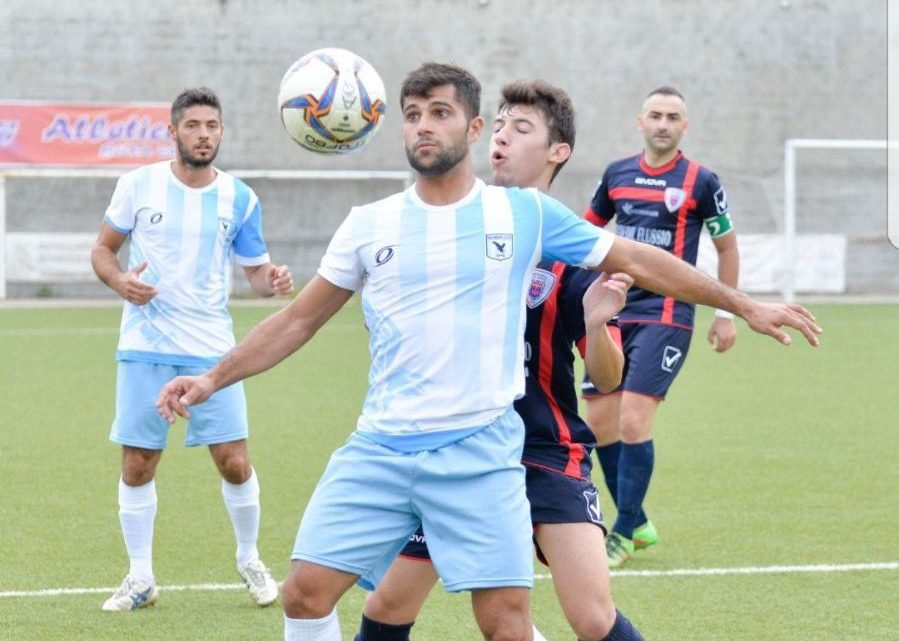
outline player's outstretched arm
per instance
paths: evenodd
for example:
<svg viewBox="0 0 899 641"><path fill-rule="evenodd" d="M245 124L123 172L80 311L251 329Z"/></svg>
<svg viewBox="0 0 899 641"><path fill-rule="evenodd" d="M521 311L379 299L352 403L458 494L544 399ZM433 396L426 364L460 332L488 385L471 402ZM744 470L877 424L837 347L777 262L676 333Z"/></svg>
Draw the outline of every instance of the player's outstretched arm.
<svg viewBox="0 0 899 641"><path fill-rule="evenodd" d="M166 420L173 423L176 414L188 418L190 405L201 403L217 390L272 367L300 348L349 300L353 292L339 287L316 275L291 303L253 328L246 337L217 364L202 376L192 377L177 377L163 387L157 400L157 409Z"/></svg>
<svg viewBox="0 0 899 641"><path fill-rule="evenodd" d="M718 280L733 288L737 288L739 273L739 252L735 232L731 231L725 235L712 238L718 257L718 267L717 272ZM731 348L735 342L736 336L736 327L732 317L727 317L725 312L717 311L707 333L708 342L721 354Z"/></svg>
<svg viewBox="0 0 899 641"><path fill-rule="evenodd" d="M634 281L628 274L618 273L610 275L604 273L589 286L583 295L584 316L586 332L586 347L584 357L585 368L591 380L600 392L608 393L618 387L621 381L624 359L622 351L610 335L607 328L608 322L619 313L625 304L628 290Z"/></svg>
<svg viewBox="0 0 899 641"><path fill-rule="evenodd" d="M155 288L141 281L139 276L148 266L147 260L128 271L123 271L118 261L118 252L126 239L125 235L118 232L104 222L91 253L91 264L99 279L124 299L136 305L144 305L155 297L158 292Z"/></svg>
<svg viewBox="0 0 899 641"><path fill-rule="evenodd" d="M617 237L607 255L597 268L611 272L621 271L632 275L636 284L643 288L684 301L706 305L726 310L741 316L754 331L771 336L783 344L790 345L791 337L780 328L790 327L799 331L813 347L818 345L818 335L823 331L816 323L813 315L802 306L776 303L762 303L704 274L688 263L664 251L646 244Z"/></svg>

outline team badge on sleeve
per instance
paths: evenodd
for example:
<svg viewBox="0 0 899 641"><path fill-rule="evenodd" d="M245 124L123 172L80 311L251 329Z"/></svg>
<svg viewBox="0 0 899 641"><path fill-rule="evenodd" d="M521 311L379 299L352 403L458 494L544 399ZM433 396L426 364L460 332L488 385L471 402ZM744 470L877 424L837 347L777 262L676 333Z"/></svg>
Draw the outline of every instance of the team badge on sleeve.
<svg viewBox="0 0 899 641"><path fill-rule="evenodd" d="M666 187L664 194L664 202L669 212L673 213L679 209L683 205L686 200L686 192L680 188L670 187Z"/></svg>
<svg viewBox="0 0 899 641"><path fill-rule="evenodd" d="M510 259L513 253L513 235L510 233L499 233L495 234L486 234L486 255L491 259L500 261Z"/></svg>
<svg viewBox="0 0 899 641"><path fill-rule="evenodd" d="M535 308L541 305L550 295L555 285L557 278L552 272L540 269L536 269L533 274L526 301L529 308Z"/></svg>
<svg viewBox="0 0 899 641"><path fill-rule="evenodd" d="M722 185L714 194L714 199L717 213L720 215L728 212L728 205L726 193Z"/></svg>

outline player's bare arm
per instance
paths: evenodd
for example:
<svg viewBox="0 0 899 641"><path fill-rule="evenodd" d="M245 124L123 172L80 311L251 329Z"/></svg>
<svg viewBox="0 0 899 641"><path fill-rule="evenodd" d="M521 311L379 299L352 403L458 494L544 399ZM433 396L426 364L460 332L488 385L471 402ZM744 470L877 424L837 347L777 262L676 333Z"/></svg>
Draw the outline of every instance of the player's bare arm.
<svg viewBox="0 0 899 641"><path fill-rule="evenodd" d="M584 359L585 368L595 386L602 392L609 392L617 388L621 381L624 359L623 353L608 332L607 323L623 309L628 291L634 280L629 275L622 273L609 274L603 273L585 292L583 300L585 314L586 344Z"/></svg>
<svg viewBox="0 0 899 641"><path fill-rule="evenodd" d="M174 422L176 414L189 419L189 406L203 402L216 391L243 379L269 369L303 346L350 298L353 292L336 286L316 275L304 288L294 301L253 328L247 336L216 365L202 376L193 377L185 376L175 378L163 387L157 400L156 406L161 415L170 422Z"/></svg>
<svg viewBox="0 0 899 641"><path fill-rule="evenodd" d="M726 310L741 316L754 331L771 336L783 344L790 345L792 338L780 328L787 326L800 331L811 345L817 346L819 342L817 336L822 333L812 314L802 306L760 302L704 274L688 263L652 246L623 238L617 236L607 255L596 269L613 272L620 271L633 275L635 284L643 288L688 302L702 304Z"/></svg>
<svg viewBox="0 0 899 641"><path fill-rule="evenodd" d="M269 262L265 264L253 266L244 266L244 273L254 292L263 297L288 294L293 290L293 278L287 265L277 266Z"/></svg>
<svg viewBox="0 0 899 641"><path fill-rule="evenodd" d="M137 305L144 305L155 297L158 293L156 289L140 280L140 276L149 264L145 261L131 270L123 271L118 261L118 253L127 237L116 231L104 222L91 253L91 262L94 270L100 280L127 301Z"/></svg>
<svg viewBox="0 0 899 641"><path fill-rule="evenodd" d="M739 253L737 244L736 235L732 233L712 238L718 255L718 280L735 289L738 285L739 265ZM719 310L715 316L709 328L707 335L708 342L714 346L717 352L721 353L733 346L736 336L736 327L732 318L724 317Z"/></svg>

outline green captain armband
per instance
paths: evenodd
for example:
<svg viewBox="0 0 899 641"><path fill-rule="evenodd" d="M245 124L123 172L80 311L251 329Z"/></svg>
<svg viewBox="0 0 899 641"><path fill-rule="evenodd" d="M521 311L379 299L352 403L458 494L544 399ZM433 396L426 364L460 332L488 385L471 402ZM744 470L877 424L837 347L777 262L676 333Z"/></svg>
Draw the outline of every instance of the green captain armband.
<svg viewBox="0 0 899 641"><path fill-rule="evenodd" d="M725 235L733 230L733 225L729 213L725 213L718 216L711 218L705 220L705 225L709 232L711 237L714 238Z"/></svg>

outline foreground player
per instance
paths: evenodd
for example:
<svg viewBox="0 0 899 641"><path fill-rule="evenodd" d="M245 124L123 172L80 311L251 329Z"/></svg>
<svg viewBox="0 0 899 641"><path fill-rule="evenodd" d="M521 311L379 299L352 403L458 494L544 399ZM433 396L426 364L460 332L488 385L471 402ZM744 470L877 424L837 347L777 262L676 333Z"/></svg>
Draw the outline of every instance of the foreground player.
<svg viewBox="0 0 899 641"><path fill-rule="evenodd" d="M623 307L630 278L617 273L601 289L597 273L549 261L538 263L529 292L525 338L526 392L513 404L526 429L522 462L526 469L526 486L537 553L550 569L557 596L568 621L578 639L623 641L643 639L625 616L617 612L612 600L597 491L590 479L593 433L578 415L572 349L576 343L594 383L606 392L619 386L624 357L605 329L607 322ZM539 81L530 83L516 82L504 87L490 142L490 156L495 185L533 187L546 192L571 154L575 140L574 109L566 92ZM437 578L420 528L367 600L357 641L407 641L413 624Z"/></svg>
<svg viewBox="0 0 899 641"><path fill-rule="evenodd" d="M469 72L451 65L427 63L408 75L401 89L404 146L416 180L409 189L372 204L354 208L333 237L318 273L290 305L257 325L235 349L204 375L174 378L162 390L156 406L167 420L186 415L218 389L271 367L307 343L359 288L372 352L368 394L356 430L333 455L305 510L292 556L294 562L281 590L285 614L285 641L337 641L341 638L335 605L356 580L375 584L418 526L424 525L435 566L449 591L471 590L476 622L487 640L528 641L532 638L529 603L533 566L524 470L520 460L525 430L511 403L524 392L524 308L533 270L540 257L630 274L646 288L740 313L752 327L789 344L783 325L795 327L814 345L819 328L803 307L760 303L719 283L663 251L620 238L590 224L553 199L536 191L487 186L475 178L469 152L482 130L479 83Z"/></svg>
<svg viewBox="0 0 899 641"><path fill-rule="evenodd" d="M158 598L152 566L152 543L157 501L154 478L167 438L169 424L155 413L154 402L164 383L177 374L201 374L235 344L227 307L233 253L255 292L263 297L292 291L292 278L286 266L276 267L270 261L261 231L261 211L257 197L245 184L212 166L223 134L220 102L213 91L203 88L184 91L173 103L169 130L177 146L176 160L151 164L125 174L119 180L92 252L92 265L99 278L125 300L117 354L118 370L115 419L109 439L122 445L122 472L119 488L119 516L131 569L116 592L102 605L105 611L126 611L153 604ZM277 598L277 585L258 555L257 542L260 513L259 484L247 452L247 415L243 388L239 384L219 392L198 409L187 426L186 445L207 445L222 478L222 493L237 539L237 567L257 605L267 606ZM122 271L117 255L127 237L130 241L129 270Z"/></svg>
<svg viewBox="0 0 899 641"><path fill-rule="evenodd" d="M613 394L599 394L586 380L587 419L595 431L598 445L597 454L610 492L617 506L618 516L606 544L610 567L616 568L631 558L635 551L658 543L657 531L642 509L655 462L651 428L657 408L686 360L692 336L694 305L636 287L629 292L627 305L620 315L622 338L627 362L622 387ZM718 254L718 280L732 287L738 286L739 256L725 192L714 173L683 156L678 146L689 125L683 96L673 87L661 87L648 94L637 122L644 141L644 151L639 155L611 163L605 172L584 218L602 227L615 217L617 234L655 245L695 265L702 226L707 227ZM708 340L722 353L733 345L736 333L732 313L718 310L708 332Z"/></svg>

